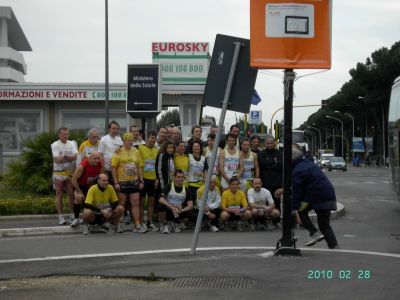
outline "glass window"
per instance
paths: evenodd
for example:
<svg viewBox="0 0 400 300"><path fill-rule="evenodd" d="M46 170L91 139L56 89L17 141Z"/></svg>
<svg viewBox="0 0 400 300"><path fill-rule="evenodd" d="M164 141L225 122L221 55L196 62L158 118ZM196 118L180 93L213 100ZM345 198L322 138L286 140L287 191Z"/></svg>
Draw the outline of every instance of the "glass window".
<svg viewBox="0 0 400 300"><path fill-rule="evenodd" d="M82 130L86 132L91 128L95 128L99 129L99 133L103 136L105 134L104 130L105 126L105 117L103 112L85 112L76 111L72 112L62 112L62 126L66 127L70 130ZM127 115L125 112L117 113L110 112L110 116L109 119L110 121L114 120L118 122L121 128L121 132L126 132L128 123L127 120Z"/></svg>
<svg viewBox="0 0 400 300"><path fill-rule="evenodd" d="M2 111L4 112L0 112L0 142L3 146L3 152L20 152L22 149L22 143L26 140L33 137L42 131L41 122L41 112L16 112L10 111L6 112Z"/></svg>

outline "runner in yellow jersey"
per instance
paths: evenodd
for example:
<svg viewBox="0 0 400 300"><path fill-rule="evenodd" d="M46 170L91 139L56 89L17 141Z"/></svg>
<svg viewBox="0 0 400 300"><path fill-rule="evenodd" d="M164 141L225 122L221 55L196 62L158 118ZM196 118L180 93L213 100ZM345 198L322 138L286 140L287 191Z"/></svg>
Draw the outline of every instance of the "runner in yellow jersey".
<svg viewBox="0 0 400 300"><path fill-rule="evenodd" d="M114 188L118 193L118 197L121 205L125 207L127 199L131 205L131 213L134 219L134 225L133 232L145 233L148 229L141 227L140 212L140 190L144 187L143 174L143 167L144 165L139 150L133 147L133 137L131 133L125 133L123 136L123 148L118 153L114 153L112 157L111 170L114 181Z"/></svg>
<svg viewBox="0 0 400 300"><path fill-rule="evenodd" d="M156 177L156 167L155 169L156 159L158 154L158 150L155 146L157 135L157 131L149 131L147 134L146 144L142 145L139 145L139 151L142 157L144 165L143 177L144 179L144 187L141 192L140 211L140 217L143 222L144 218L144 207L146 196L147 194L147 224L142 222L142 227L145 227L152 231L158 231L157 226L153 222L153 218L155 206L155 199L156 191L158 187L158 180Z"/></svg>

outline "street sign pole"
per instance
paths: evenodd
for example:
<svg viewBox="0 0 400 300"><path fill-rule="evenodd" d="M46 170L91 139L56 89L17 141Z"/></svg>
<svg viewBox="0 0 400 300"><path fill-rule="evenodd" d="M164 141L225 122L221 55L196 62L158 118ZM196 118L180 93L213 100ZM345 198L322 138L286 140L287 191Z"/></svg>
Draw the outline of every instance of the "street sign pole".
<svg viewBox="0 0 400 300"><path fill-rule="evenodd" d="M228 79L222 106L217 133L212 153L210 167L209 165L209 170L212 170L216 159L218 147L220 140L225 117L229 102L230 97L237 64L239 56L241 46L241 42L234 42L234 46L235 48L231 65ZM210 182L212 176L212 172L208 171L206 180L204 192L201 199L201 203L198 214L196 225L192 241L190 254L195 255L197 244L203 218L203 214L208 193Z"/></svg>
<svg viewBox="0 0 400 300"><path fill-rule="evenodd" d="M296 249L293 228L291 200L292 172L292 140L293 106L293 88L295 76L296 75L293 69L285 69L284 74L284 120L285 124L284 129L284 146L283 169L283 215L282 238L278 241L276 250L275 250L274 255L287 255L296 256L301 255L300 250Z"/></svg>

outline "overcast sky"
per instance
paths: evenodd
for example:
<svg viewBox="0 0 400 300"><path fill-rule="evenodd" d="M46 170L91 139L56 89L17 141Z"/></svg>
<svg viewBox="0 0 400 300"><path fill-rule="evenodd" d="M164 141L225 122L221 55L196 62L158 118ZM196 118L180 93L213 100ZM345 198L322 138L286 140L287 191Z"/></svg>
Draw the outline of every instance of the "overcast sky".
<svg viewBox="0 0 400 300"><path fill-rule="evenodd" d="M209 42L211 54L215 38L218 33L246 38L250 38L249 13L249 0L123 0L109 0L109 33L110 83L126 83L126 68L129 63L152 63L151 43L155 41L170 42ZM24 54L28 69L27 82L74 82L79 83L104 82L104 0L0 0L0 6L11 6L33 50ZM374 51L382 47L389 47L400 39L400 0L333 0L333 10L332 69L326 72L298 79L294 85L295 96L294 105L316 104L336 93L344 83L350 79L348 71L359 62L363 62ZM272 70L258 73L256 88L263 100L258 106L251 106L251 110L262 110L264 123L269 125L273 112L283 106L282 78L273 74L282 75L282 70ZM308 116L319 108L294 108L294 126L298 126L306 120ZM206 108L204 112L219 118L219 109ZM228 112L225 123L235 123L235 113ZM303 70L297 72L298 76L312 73L318 70ZM276 114L278 119L283 119L283 112Z"/></svg>

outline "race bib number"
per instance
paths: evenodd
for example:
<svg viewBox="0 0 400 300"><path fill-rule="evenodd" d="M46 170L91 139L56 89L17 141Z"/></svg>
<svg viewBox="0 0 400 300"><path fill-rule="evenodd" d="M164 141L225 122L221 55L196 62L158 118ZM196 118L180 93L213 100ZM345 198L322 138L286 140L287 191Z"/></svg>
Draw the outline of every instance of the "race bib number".
<svg viewBox="0 0 400 300"><path fill-rule="evenodd" d="M137 173L137 169L135 164L126 164L125 167L125 175L128 177L136 177Z"/></svg>
<svg viewBox="0 0 400 300"><path fill-rule="evenodd" d="M155 171L155 160L145 160L144 165L144 171L148 172Z"/></svg>

